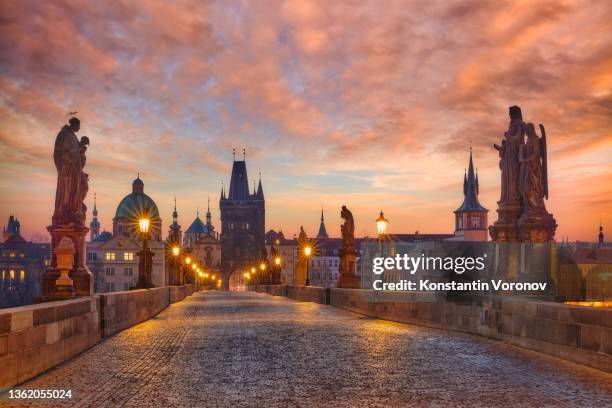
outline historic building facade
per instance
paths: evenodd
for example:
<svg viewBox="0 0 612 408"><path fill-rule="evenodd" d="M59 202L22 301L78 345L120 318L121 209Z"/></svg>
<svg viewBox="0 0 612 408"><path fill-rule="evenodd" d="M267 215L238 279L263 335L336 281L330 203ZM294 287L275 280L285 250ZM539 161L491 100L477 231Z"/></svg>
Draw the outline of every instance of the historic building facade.
<svg viewBox="0 0 612 408"><path fill-rule="evenodd" d="M464 176L463 190L464 198L462 205L454 211L455 215L455 240L472 241L487 241L488 237L488 225L487 216L488 210L481 205L478 200L479 188L478 176L475 173L472 156L472 152L470 147L470 155L467 173Z"/></svg>
<svg viewBox="0 0 612 408"><path fill-rule="evenodd" d="M167 278L165 272L165 245L161 238L162 223L156 203L149 196L144 193L144 183L139 177L132 183L132 192L123 198L118 205L113 222L113 235L102 233L95 239L87 243L86 263L94 275L94 288L96 292L108 292L128 290L136 285L138 281L138 268L139 260L138 253L142 248L142 238L138 225L138 220L143 217L150 218L150 232L148 244L153 253L152 280L154 286L158 287L167 285Z"/></svg>
<svg viewBox="0 0 612 408"><path fill-rule="evenodd" d="M224 287L229 288L229 278L235 271L264 257L265 253L265 202L261 179L258 186L251 195L249 188L246 163L245 159L241 161L234 160L228 194L222 189L220 201L221 225L221 259Z"/></svg>
<svg viewBox="0 0 612 408"><path fill-rule="evenodd" d="M10 216L7 226L4 228L3 241L0 245L0 308L12 307L32 304L35 298L41 294L41 277L50 261L50 243L35 243L27 241L20 235L20 223L14 216Z"/></svg>
<svg viewBox="0 0 612 408"><path fill-rule="evenodd" d="M221 272L222 257L221 256L221 242L215 228L212 223L212 215L210 209L210 203L209 201L206 216L206 223L201 220L197 212L196 218L185 232L183 245L190 251L193 256L201 262L206 270L210 272Z"/></svg>

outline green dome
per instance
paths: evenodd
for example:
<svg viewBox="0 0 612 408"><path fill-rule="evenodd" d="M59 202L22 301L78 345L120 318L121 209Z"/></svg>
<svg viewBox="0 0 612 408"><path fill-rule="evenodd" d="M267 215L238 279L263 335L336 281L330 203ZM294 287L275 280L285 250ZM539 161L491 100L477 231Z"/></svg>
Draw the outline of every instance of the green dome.
<svg viewBox="0 0 612 408"><path fill-rule="evenodd" d="M115 217L120 218L139 218L143 216L153 219L159 219L159 212L156 204L149 196L144 193L135 193L133 192L122 199L122 200L118 206L116 212Z"/></svg>

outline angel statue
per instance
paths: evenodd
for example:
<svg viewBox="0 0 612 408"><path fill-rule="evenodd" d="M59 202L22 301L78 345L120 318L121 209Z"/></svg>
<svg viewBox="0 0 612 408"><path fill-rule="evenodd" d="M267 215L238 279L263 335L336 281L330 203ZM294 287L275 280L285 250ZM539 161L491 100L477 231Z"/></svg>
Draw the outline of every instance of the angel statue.
<svg viewBox="0 0 612 408"><path fill-rule="evenodd" d="M524 214L528 216L547 213L544 202L544 198L548 198L547 163L547 151L545 130L542 124L539 125L542 134L541 139L536 133L533 123L526 123L526 130L527 139L525 144L520 147L519 152L520 171L519 178L519 189L521 194L524 210Z"/></svg>

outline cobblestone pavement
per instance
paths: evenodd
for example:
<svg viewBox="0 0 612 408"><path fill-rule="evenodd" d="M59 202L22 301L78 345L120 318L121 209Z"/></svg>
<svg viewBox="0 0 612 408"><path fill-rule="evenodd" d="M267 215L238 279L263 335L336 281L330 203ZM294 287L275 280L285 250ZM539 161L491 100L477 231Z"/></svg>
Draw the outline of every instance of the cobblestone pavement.
<svg viewBox="0 0 612 408"><path fill-rule="evenodd" d="M21 389L72 389L74 399L62 402L30 403L39 406L219 407L258 406L264 407L345 406L488 406L537 407L612 406L612 375L494 341L474 336L368 318L332 307L310 303L300 303L284 298L254 293L207 292L195 294L184 301L174 304L155 318L119 333L72 360L22 385Z"/></svg>

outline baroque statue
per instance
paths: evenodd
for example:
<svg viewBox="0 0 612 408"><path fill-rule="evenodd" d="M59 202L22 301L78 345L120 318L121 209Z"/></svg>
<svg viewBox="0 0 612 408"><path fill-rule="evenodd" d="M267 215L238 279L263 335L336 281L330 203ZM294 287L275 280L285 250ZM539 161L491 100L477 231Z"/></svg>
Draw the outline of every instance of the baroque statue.
<svg viewBox="0 0 612 408"><path fill-rule="evenodd" d="M526 216L534 216L546 213L544 198L548 198L547 161L547 157L546 136L544 127L541 123L540 126L542 137L540 138L536 133L533 123L527 123L526 127L527 139L525 144L521 146L519 155L520 169L519 190L521 194L523 207L523 214Z"/></svg>
<svg viewBox="0 0 612 408"><path fill-rule="evenodd" d="M350 210L345 206L341 206L341 218L345 220L341 226L342 244L342 248L346 250L355 249L354 234L355 226L353 216Z"/></svg>
<svg viewBox="0 0 612 408"><path fill-rule="evenodd" d="M500 202L512 204L517 204L520 200L519 187L519 171L520 167L519 160L519 148L523 143L525 135L525 125L522 118L522 113L520 107L516 106L510 106L509 111L510 121L508 129L505 133L501 145L494 145L495 149L499 152L500 159L501 179L502 177Z"/></svg>
<svg viewBox="0 0 612 408"><path fill-rule="evenodd" d="M339 268L339 274L337 282L337 287L342 288L360 288L360 282L355 270L356 266L356 253L354 233L355 229L355 225L353 216L351 212L346 206L342 206L340 215L344 222L341 226L341 233L342 239L341 248L339 252L340 263Z"/></svg>
<svg viewBox="0 0 612 408"><path fill-rule="evenodd" d="M533 123L524 123L520 107L513 106L509 108L510 123L500 146L494 145L495 149L499 152L501 176L501 193L497 211L499 219L489 229L491 237L494 241L511 242L547 242L553 240L557 225L552 215L547 212L544 201L548 196L547 152L546 143L546 133L543 125L539 125L542 135L538 136Z"/></svg>
<svg viewBox="0 0 612 408"><path fill-rule="evenodd" d="M86 161L85 153L90 140L84 135L79 141L76 134L80 129L80 120L74 117L69 120L69 124L62 127L56 138L53 156L58 175L55 202L55 208L52 220L53 225L76 225L85 226L86 208L84 202L88 189L88 175L83 171Z"/></svg>

